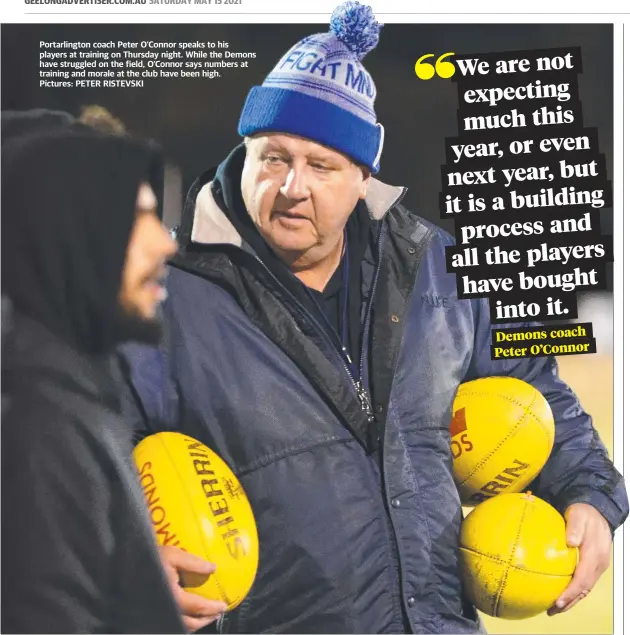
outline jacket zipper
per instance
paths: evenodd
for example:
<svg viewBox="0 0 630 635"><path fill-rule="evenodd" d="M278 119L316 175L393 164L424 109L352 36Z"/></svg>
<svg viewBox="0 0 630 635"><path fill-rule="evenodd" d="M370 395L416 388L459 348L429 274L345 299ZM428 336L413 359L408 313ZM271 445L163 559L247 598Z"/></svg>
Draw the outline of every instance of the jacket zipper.
<svg viewBox="0 0 630 635"><path fill-rule="evenodd" d="M369 423L372 424L374 420L373 410L369 393L365 387L364 374L363 376L364 364L367 348L367 343L369 332L369 325L371 312L377 283L381 267L382 259L383 231L383 221L381 221L378 238L378 246L377 265L367 306L363 328L363 333L361 351L361 358L359 361L359 376L360 392L359 396L362 403L362 408L366 411Z"/></svg>

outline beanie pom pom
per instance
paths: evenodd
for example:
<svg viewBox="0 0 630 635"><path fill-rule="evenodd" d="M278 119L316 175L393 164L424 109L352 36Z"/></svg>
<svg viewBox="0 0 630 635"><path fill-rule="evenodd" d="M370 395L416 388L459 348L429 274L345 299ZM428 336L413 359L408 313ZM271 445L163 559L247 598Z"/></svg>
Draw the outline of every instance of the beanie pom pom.
<svg viewBox="0 0 630 635"><path fill-rule="evenodd" d="M378 23L372 12L371 8L355 0L349 0L334 10L330 23L330 31L360 60L378 44L380 30L383 25Z"/></svg>

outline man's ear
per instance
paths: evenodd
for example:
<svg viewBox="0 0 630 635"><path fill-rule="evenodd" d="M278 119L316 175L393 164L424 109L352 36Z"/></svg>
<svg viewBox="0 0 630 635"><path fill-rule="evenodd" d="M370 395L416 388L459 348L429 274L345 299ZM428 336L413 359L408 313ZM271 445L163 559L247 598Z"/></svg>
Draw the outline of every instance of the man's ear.
<svg viewBox="0 0 630 635"><path fill-rule="evenodd" d="M362 166L361 167L362 176L363 180L361 186L361 190L359 198L364 199L366 198L368 189L371 182L371 173L366 167Z"/></svg>

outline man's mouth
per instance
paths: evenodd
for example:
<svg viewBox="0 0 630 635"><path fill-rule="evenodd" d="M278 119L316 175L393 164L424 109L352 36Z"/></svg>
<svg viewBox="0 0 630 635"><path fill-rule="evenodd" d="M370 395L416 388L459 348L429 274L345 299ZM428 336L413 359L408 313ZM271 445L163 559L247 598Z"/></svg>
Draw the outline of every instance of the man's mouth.
<svg viewBox="0 0 630 635"><path fill-rule="evenodd" d="M168 294L166 288L163 283L154 280L147 283L147 286L150 291L155 297L158 302L162 302L167 299Z"/></svg>
<svg viewBox="0 0 630 635"><path fill-rule="evenodd" d="M277 210L273 212L273 217L283 222L291 224L297 224L306 221L311 221L307 216L300 213L292 211Z"/></svg>

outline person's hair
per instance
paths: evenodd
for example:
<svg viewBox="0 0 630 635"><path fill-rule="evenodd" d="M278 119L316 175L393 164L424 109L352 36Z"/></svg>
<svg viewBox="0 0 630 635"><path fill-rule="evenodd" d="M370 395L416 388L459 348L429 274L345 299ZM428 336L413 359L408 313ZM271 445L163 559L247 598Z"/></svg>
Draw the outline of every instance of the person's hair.
<svg viewBox="0 0 630 635"><path fill-rule="evenodd" d="M82 107L78 122L82 124L103 132L121 136L125 136L127 131L122 121L116 117L105 108L98 105L89 105Z"/></svg>

